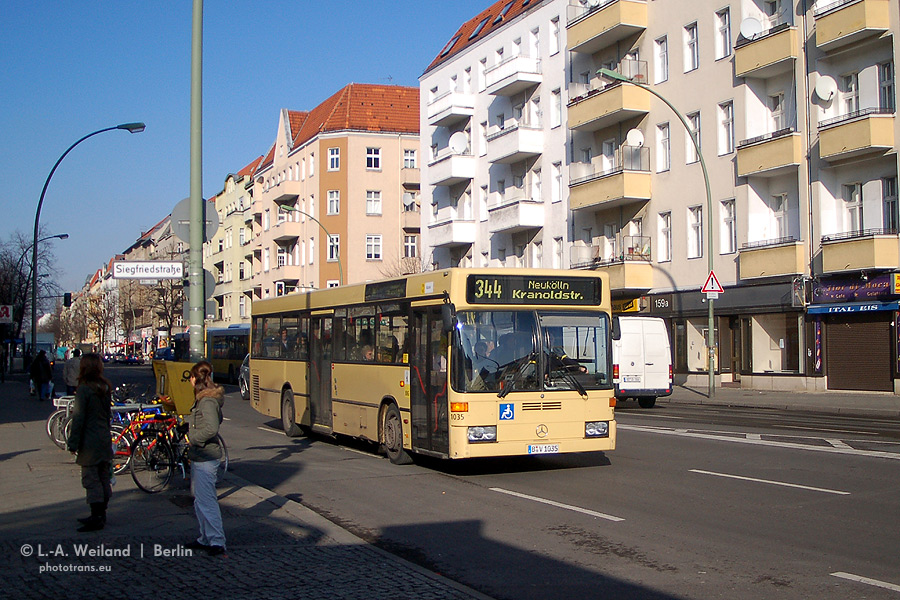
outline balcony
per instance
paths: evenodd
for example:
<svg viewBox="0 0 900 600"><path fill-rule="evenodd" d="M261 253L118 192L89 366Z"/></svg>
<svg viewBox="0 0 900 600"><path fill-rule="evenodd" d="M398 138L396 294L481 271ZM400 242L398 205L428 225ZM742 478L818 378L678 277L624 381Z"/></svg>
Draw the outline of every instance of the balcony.
<svg viewBox="0 0 900 600"><path fill-rule="evenodd" d="M577 131L596 131L627 120L646 115L650 109L650 94L641 88L619 82L609 82L591 89L581 84L571 84L569 92L572 99L568 104L568 128ZM615 70L641 84L647 81L646 61L625 60Z"/></svg>
<svg viewBox="0 0 900 600"><path fill-rule="evenodd" d="M775 132L740 141L737 148L737 173L739 177L754 176L773 177L794 171L803 161L802 136L789 127Z"/></svg>
<svg viewBox="0 0 900 600"><path fill-rule="evenodd" d="M420 173L418 168L404 168L400 170L400 178L401 186L406 190L420 190Z"/></svg>
<svg viewBox="0 0 900 600"><path fill-rule="evenodd" d="M741 38L735 45L734 54L735 76L740 77L768 78L789 71L799 54L799 40L797 28L784 23L759 34L750 39Z"/></svg>
<svg viewBox="0 0 900 600"><path fill-rule="evenodd" d="M618 296L645 293L653 287L653 268L651 263L650 238L642 236L621 236L616 241L616 245L623 250L612 258L603 258L604 247L599 245L581 246L572 246L570 250L570 260L571 268L605 271L609 276L611 294Z"/></svg>
<svg viewBox="0 0 900 600"><path fill-rule="evenodd" d="M744 244L739 253L740 277L743 280L781 276L803 274L808 260L805 244L792 237L770 240L766 240Z"/></svg>
<svg viewBox="0 0 900 600"><path fill-rule="evenodd" d="M449 91L433 99L427 106L427 121L430 126L448 127L460 121L467 120L474 115L474 95Z"/></svg>
<svg viewBox="0 0 900 600"><path fill-rule="evenodd" d="M428 165L428 173L429 183L434 186L451 186L474 178L476 169L476 158L470 154L455 154L451 152L447 152Z"/></svg>
<svg viewBox="0 0 900 600"><path fill-rule="evenodd" d="M640 33L646 29L648 21L648 10L646 0L602 0L593 7L570 4L568 8L567 30L568 50L575 52L592 54L623 39Z"/></svg>
<svg viewBox="0 0 900 600"><path fill-rule="evenodd" d="M876 229L828 235L821 237L823 272L828 273L882 269L896 270L900 260L900 238L896 230Z"/></svg>
<svg viewBox="0 0 900 600"><path fill-rule="evenodd" d="M814 14L815 22L816 44L820 49L829 52L872 36L879 35L890 30L890 13L888 0L837 0L833 2L818 2Z"/></svg>
<svg viewBox="0 0 900 600"><path fill-rule="evenodd" d="M592 165L581 163L575 163L570 166L569 201L571 210L586 209L603 210L635 202L644 202L650 199L651 184L649 148L624 146L617 150L613 164L605 168L596 168Z"/></svg>
<svg viewBox="0 0 900 600"><path fill-rule="evenodd" d="M530 88L538 85L542 82L541 67L540 59L517 55L504 60L498 64L486 69L485 74L486 92L491 95L500 96L511 96Z"/></svg>
<svg viewBox="0 0 900 600"><path fill-rule="evenodd" d="M510 200L489 209L489 233L511 233L531 229L541 229L545 223L545 214L543 201L530 198L520 198L518 199Z"/></svg>
<svg viewBox="0 0 900 600"><path fill-rule="evenodd" d="M476 224L474 220L451 219L430 224L428 227L429 231L430 242L433 247L449 247L466 245L470 245L474 243L476 236Z"/></svg>
<svg viewBox="0 0 900 600"><path fill-rule="evenodd" d="M411 233L420 231L421 225L421 214L419 210L401 210L401 227L406 232Z"/></svg>
<svg viewBox="0 0 900 600"><path fill-rule="evenodd" d="M894 110L887 108L870 108L818 122L820 156L826 160L841 160L852 157L872 153L883 153L894 149Z"/></svg>
<svg viewBox="0 0 900 600"><path fill-rule="evenodd" d="M495 130L487 136L487 160L492 163L500 163L507 164L517 162L541 155L543 151L544 136L542 129L520 124L516 124L511 127Z"/></svg>

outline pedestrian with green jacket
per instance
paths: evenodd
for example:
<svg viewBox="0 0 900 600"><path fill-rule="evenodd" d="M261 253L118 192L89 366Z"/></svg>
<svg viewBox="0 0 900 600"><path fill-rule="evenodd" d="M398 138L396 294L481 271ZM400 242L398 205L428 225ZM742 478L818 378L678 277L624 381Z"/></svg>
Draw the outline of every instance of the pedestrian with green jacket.
<svg viewBox="0 0 900 600"><path fill-rule="evenodd" d="M208 361L200 361L190 370L190 380L194 388L195 401L186 420L190 445L188 456L191 464L191 490L194 497L194 507L199 526L200 534L197 540L185 545L191 549L204 550L212 556L225 554L225 534L216 489L219 463L223 456L223 451L217 437L222 419L222 407L224 403L224 389L213 382L213 367Z"/></svg>
<svg viewBox="0 0 900 600"><path fill-rule="evenodd" d="M113 456L110 428L112 384L103 376L103 361L98 354L86 354L81 358L77 389L73 402L71 429L67 441L67 449L76 455L76 462L82 468L82 485L86 492L86 500L91 510L90 517L78 519L83 525L76 531L85 532L102 530L106 523L106 513L111 494L111 464Z"/></svg>

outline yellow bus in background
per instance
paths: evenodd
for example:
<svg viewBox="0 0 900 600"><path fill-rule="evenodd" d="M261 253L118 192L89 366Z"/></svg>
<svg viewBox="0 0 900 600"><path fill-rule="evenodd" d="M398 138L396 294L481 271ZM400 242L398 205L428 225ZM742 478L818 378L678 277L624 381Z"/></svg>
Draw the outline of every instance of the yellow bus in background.
<svg viewBox="0 0 900 600"><path fill-rule="evenodd" d="M251 335L250 385L252 406L260 413L281 418L287 436L311 431L352 436L377 442L394 464L407 463L412 453L451 459L614 450L616 437L612 368L612 316L607 275L573 271L518 269L446 269L388 280L287 295L254 302Z"/></svg>
<svg viewBox="0 0 900 600"><path fill-rule="evenodd" d="M241 364L249 350L250 328L249 324L233 324L226 328L206 328L206 355L213 367L215 375L225 378L230 383L237 384Z"/></svg>

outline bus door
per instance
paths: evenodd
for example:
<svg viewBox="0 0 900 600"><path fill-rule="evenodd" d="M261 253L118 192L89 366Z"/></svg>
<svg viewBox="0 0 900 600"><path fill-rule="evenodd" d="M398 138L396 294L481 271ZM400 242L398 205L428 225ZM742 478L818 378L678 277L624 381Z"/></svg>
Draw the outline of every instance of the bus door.
<svg viewBox="0 0 900 600"><path fill-rule="evenodd" d="M332 429L332 363L331 359L332 317L328 316L312 317L310 321L310 333L311 341L309 351L309 394L310 423L314 428L325 429L330 433Z"/></svg>
<svg viewBox="0 0 900 600"><path fill-rule="evenodd" d="M447 336L443 334L440 305L433 307L413 308L410 359L410 387L411 427L412 445L417 448L447 455L449 451L448 396L448 367Z"/></svg>

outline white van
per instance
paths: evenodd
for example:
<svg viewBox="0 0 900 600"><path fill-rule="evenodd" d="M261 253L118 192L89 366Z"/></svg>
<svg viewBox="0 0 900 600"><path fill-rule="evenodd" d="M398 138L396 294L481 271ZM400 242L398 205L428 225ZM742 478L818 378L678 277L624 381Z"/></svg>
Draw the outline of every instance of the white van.
<svg viewBox="0 0 900 600"><path fill-rule="evenodd" d="M617 399L636 398L642 408L653 408L657 397L671 395L673 376L670 345L667 327L663 319L654 317L632 316L618 316L620 338L613 341L613 378L615 386L615 395Z"/></svg>

